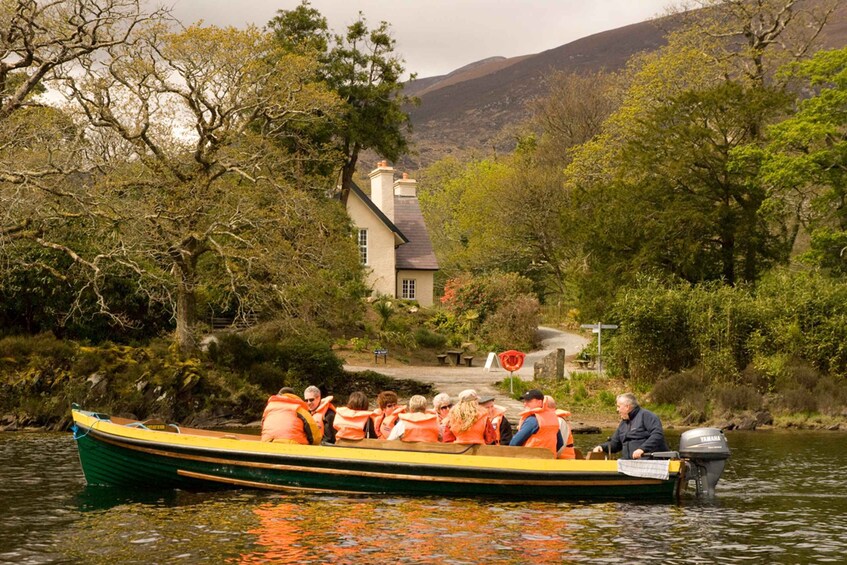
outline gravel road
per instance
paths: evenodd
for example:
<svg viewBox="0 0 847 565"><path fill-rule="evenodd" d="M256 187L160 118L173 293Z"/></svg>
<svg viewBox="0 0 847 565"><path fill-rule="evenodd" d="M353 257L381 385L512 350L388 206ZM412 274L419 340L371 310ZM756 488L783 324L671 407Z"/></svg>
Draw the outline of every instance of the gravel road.
<svg viewBox="0 0 847 565"><path fill-rule="evenodd" d="M375 370L385 375L397 378L410 379L432 384L436 391L445 392L454 397L461 391L470 388L474 389L481 395L494 395L497 403L507 409L507 419L516 424L518 420L518 415L523 408L522 403L501 394L494 384L508 377L508 372L498 367L487 370L484 365L488 353L483 353L474 359L474 367L434 366L384 365L377 366L345 365L344 368L349 371ZM523 368L514 375L525 381L533 380L533 364L558 348L564 348L566 353L566 370L571 370L576 367L570 365L570 360L589 342L588 338L576 333L565 332L547 327L539 327L538 331L542 349L528 353Z"/></svg>

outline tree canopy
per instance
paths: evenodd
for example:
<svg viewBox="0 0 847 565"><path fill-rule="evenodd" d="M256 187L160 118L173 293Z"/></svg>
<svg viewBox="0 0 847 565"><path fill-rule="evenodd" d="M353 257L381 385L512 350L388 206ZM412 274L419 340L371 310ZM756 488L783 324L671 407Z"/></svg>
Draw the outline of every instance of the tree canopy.
<svg viewBox="0 0 847 565"><path fill-rule="evenodd" d="M371 149L391 161L396 160L409 149L406 132L410 126L409 118L403 107L410 99L402 94L403 61L395 52L396 41L391 37L389 24L384 21L374 28L369 28L364 16L360 11L358 20L349 26L343 34L334 34L328 28L326 19L305 0L293 10L282 10L268 23L278 44L287 52L316 54L319 65L315 75L344 101L341 127L314 134L332 138L343 157L341 168L342 201L346 201L361 151Z"/></svg>

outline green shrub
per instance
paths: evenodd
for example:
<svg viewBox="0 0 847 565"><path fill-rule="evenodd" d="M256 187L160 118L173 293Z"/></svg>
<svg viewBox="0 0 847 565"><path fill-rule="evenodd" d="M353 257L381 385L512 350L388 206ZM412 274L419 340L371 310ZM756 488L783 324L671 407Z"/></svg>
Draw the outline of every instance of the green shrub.
<svg viewBox="0 0 847 565"><path fill-rule="evenodd" d="M676 374L658 380L652 388L649 396L655 404L671 404L677 407L680 414L694 412L704 413L707 406L707 399L705 393L705 383L702 377L692 371Z"/></svg>
<svg viewBox="0 0 847 565"><path fill-rule="evenodd" d="M534 344L535 332L540 316L540 311L531 280L515 273L494 272L476 276L465 274L447 281L441 301L447 313L431 321L435 330L448 336L449 342L457 344L463 341L479 341L485 346L495 349L514 348L531 349Z"/></svg>
<svg viewBox="0 0 847 565"><path fill-rule="evenodd" d="M447 342L447 337L444 335L430 330L425 327L420 327L415 331L414 336L415 342L422 347L434 349L440 349L446 346Z"/></svg>
<svg viewBox="0 0 847 565"><path fill-rule="evenodd" d="M813 392L805 388L798 388L782 392L782 405L785 410L789 412L802 412L807 413L816 412L818 408L816 395Z"/></svg>
<svg viewBox="0 0 847 565"><path fill-rule="evenodd" d="M697 353L689 327L687 304L689 289L684 285L667 287L652 279L642 279L638 287L626 290L612 306L611 315L620 328L610 335L612 347L607 348L607 356L610 360L609 368L619 370L635 379L650 381L663 371L677 372L696 363Z"/></svg>
<svg viewBox="0 0 847 565"><path fill-rule="evenodd" d="M725 386L718 386L714 394L715 402L718 407L726 411L731 412L747 410L759 410L762 405L762 397L753 387L745 385L727 385Z"/></svg>
<svg viewBox="0 0 847 565"><path fill-rule="evenodd" d="M608 390L601 390L598 395L598 399L602 405L612 408L616 407L616 396Z"/></svg>
<svg viewBox="0 0 847 565"><path fill-rule="evenodd" d="M537 342L536 338L539 321L539 305L536 298L529 296L520 296L503 305L489 316L480 328L479 334L482 340L494 350L502 350L513 349L528 351L535 349Z"/></svg>
<svg viewBox="0 0 847 565"><path fill-rule="evenodd" d="M819 411L824 414L832 416L837 416L841 415L845 405L847 405L847 382L843 379L836 379L832 377L823 377L818 382L814 391L816 398Z"/></svg>

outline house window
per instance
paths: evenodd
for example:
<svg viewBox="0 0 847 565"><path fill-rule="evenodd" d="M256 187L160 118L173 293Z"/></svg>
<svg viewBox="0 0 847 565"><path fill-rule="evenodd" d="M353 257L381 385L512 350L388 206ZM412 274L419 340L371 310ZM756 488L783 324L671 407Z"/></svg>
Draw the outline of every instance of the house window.
<svg viewBox="0 0 847 565"><path fill-rule="evenodd" d="M408 299L412 300L416 299L416 279L402 279L402 292L401 299Z"/></svg>
<svg viewBox="0 0 847 565"><path fill-rule="evenodd" d="M367 266L368 262L368 233L367 229L360 229L358 232L358 244L360 255L361 263Z"/></svg>

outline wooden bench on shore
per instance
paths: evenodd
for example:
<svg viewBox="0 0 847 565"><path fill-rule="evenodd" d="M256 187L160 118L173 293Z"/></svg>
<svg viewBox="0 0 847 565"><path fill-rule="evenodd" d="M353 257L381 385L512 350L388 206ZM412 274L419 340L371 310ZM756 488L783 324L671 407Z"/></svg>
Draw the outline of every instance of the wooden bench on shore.
<svg viewBox="0 0 847 565"><path fill-rule="evenodd" d="M593 368L594 364L593 360L587 359L576 359L575 362L579 365L580 369L584 369Z"/></svg>

